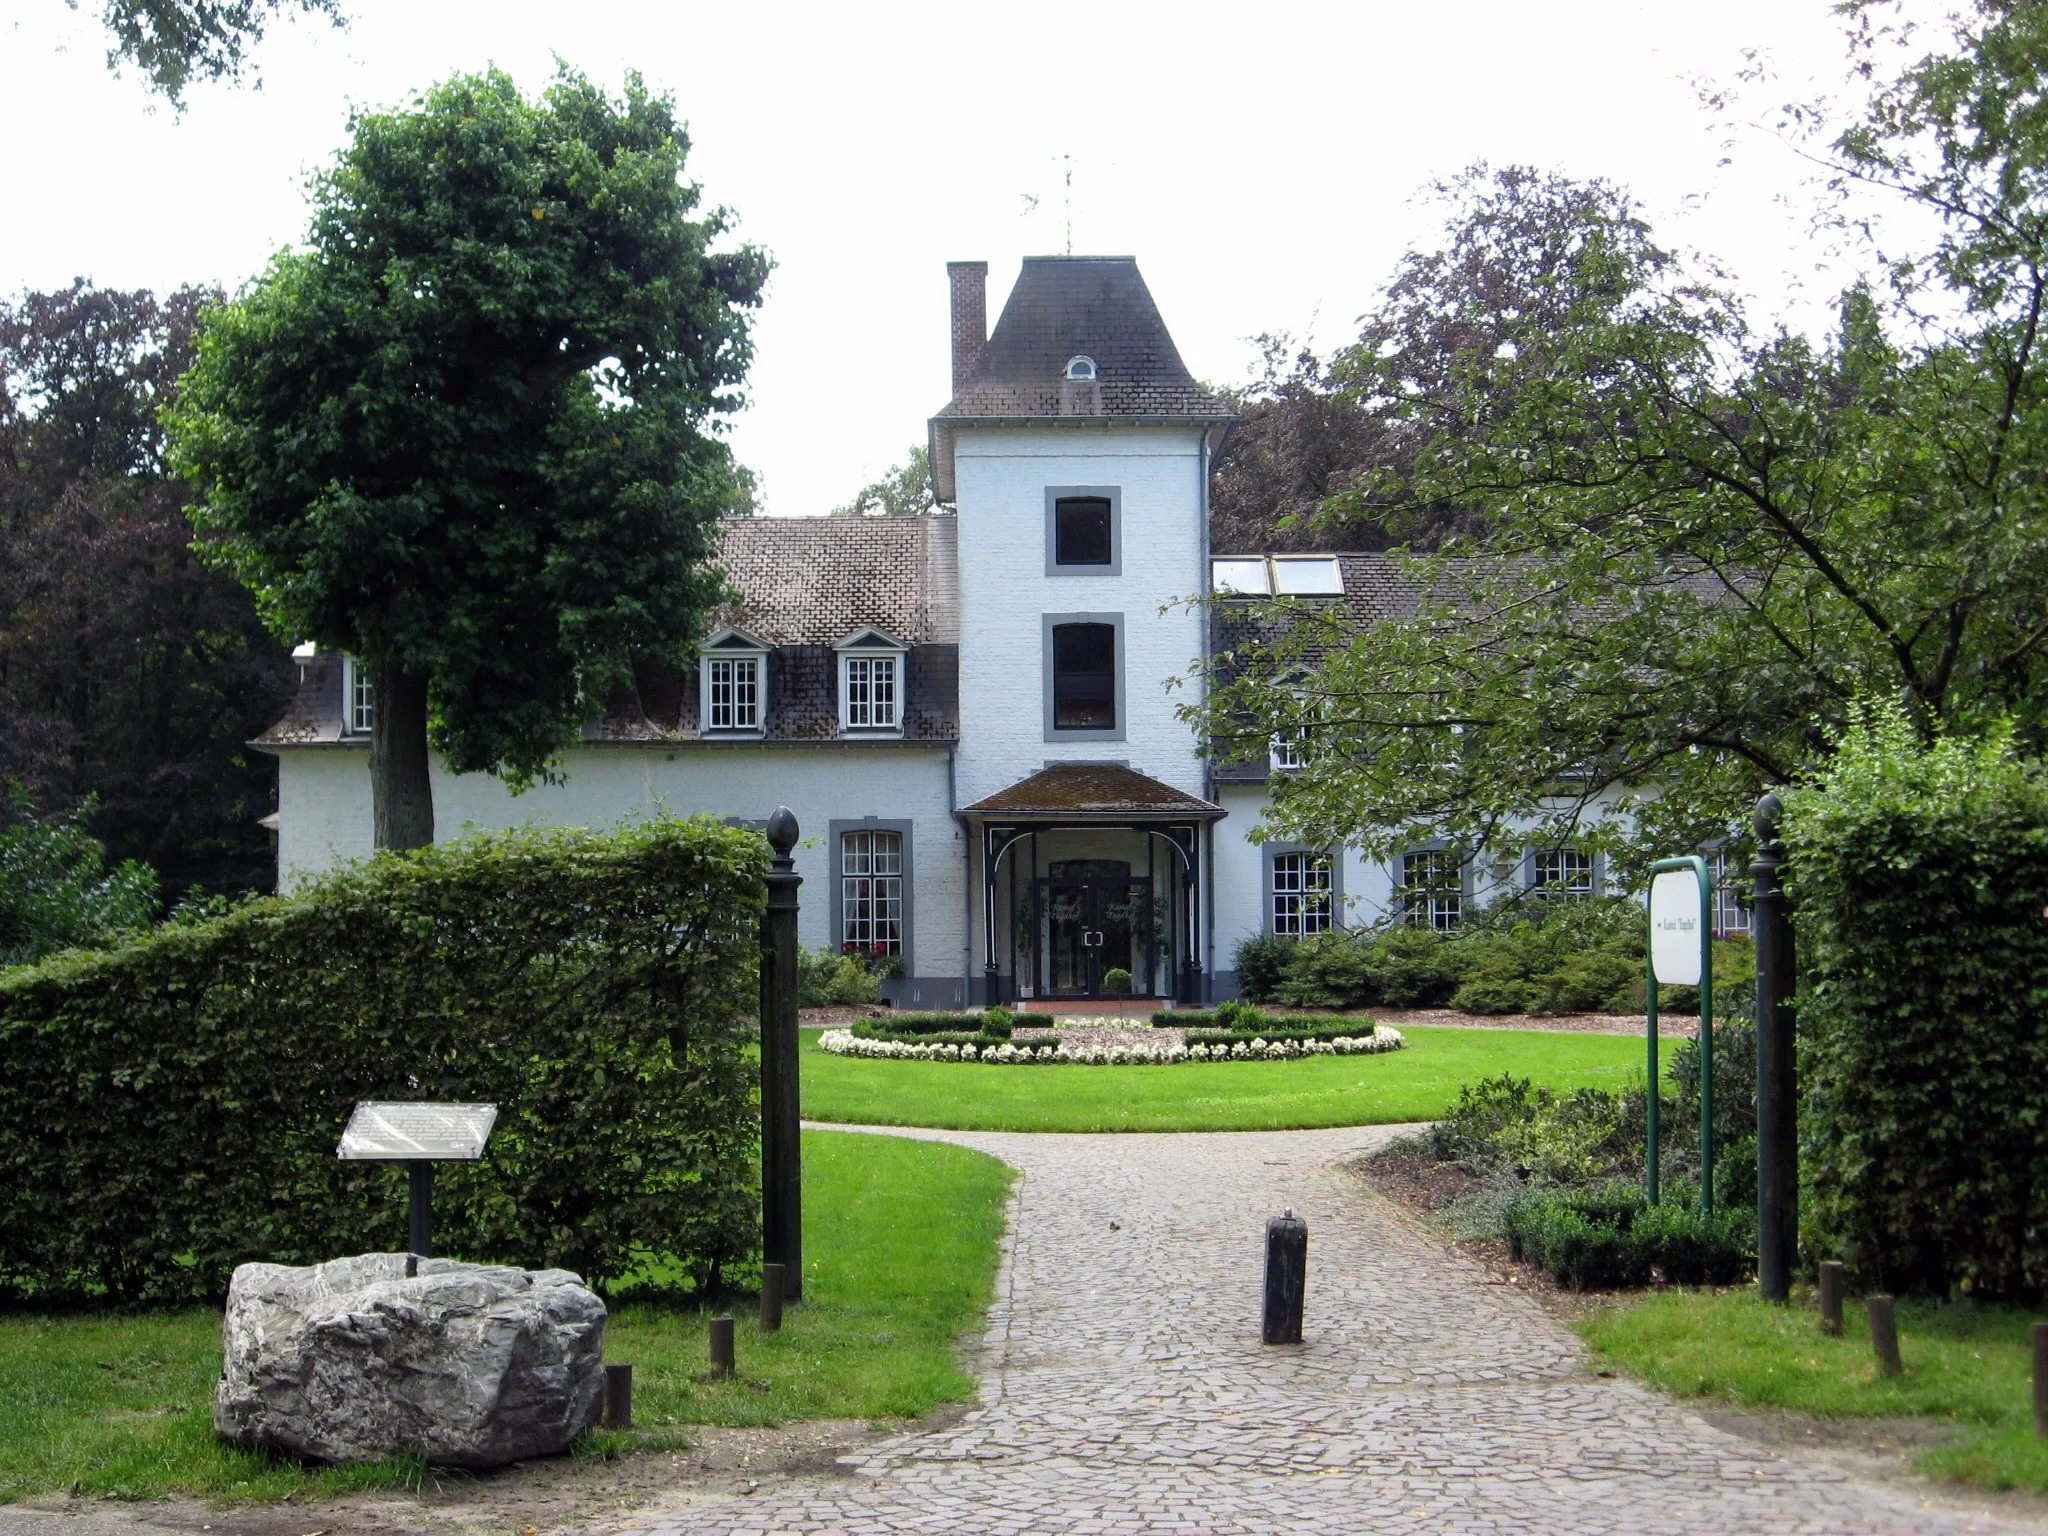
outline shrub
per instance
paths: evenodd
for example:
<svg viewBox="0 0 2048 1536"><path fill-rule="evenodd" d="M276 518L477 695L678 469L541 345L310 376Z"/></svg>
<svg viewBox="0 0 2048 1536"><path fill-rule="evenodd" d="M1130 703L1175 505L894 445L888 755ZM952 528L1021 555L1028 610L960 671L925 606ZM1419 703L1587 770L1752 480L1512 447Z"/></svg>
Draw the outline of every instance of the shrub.
<svg viewBox="0 0 2048 1536"><path fill-rule="evenodd" d="M1235 947L1234 960L1239 990L1245 1000L1252 1003L1276 1001L1279 986L1298 941L1289 937L1263 934L1247 937Z"/></svg>
<svg viewBox="0 0 2048 1536"><path fill-rule="evenodd" d="M338 1162L334 1149L354 1103L366 1099L489 1101L500 1105L496 1131L480 1163L442 1165L435 1194L437 1242L463 1257L576 1269L602 1285L661 1255L702 1283L754 1246L757 1126L743 1046L751 1036L766 844L752 832L662 817L604 835L577 830L525 831L374 858L286 896L249 902L216 917L166 926L119 950L69 952L0 978L0 1291L44 1305L90 1300L181 1302L217 1299L240 1261L304 1264L404 1241L406 1197L403 1173L381 1164Z"/></svg>
<svg viewBox="0 0 2048 1536"><path fill-rule="evenodd" d="M2030 1296L2048 1288L2048 1114L2042 1111L2048 1059L2048 773L2020 760L2004 730L1980 740L1945 739L1924 747L1897 710L1873 711L1844 735L1817 784L1785 795L1801 975L1802 1147L1812 1195L1807 1209L1813 1249L1889 1289L1940 1292L1957 1283L1985 1295Z"/></svg>
<svg viewBox="0 0 2048 1536"><path fill-rule="evenodd" d="M826 1003L837 1006L857 1006L877 1004L881 999L879 982L859 955L847 954L841 956L824 989Z"/></svg>
<svg viewBox="0 0 2048 1536"><path fill-rule="evenodd" d="M1447 1004L1461 982L1459 948L1454 939L1431 930L1404 926L1387 929L1373 937L1366 946L1380 1002L1391 1008L1439 1007Z"/></svg>
<svg viewBox="0 0 2048 1536"><path fill-rule="evenodd" d="M1126 969L1113 967L1104 972L1102 980L1103 990L1108 993L1121 995L1130 993L1133 985L1132 973Z"/></svg>
<svg viewBox="0 0 2048 1536"><path fill-rule="evenodd" d="M1559 1014L1600 1010L1642 970L1642 961L1612 949L1584 950L1565 959L1557 968L1532 979L1527 988L1530 1012Z"/></svg>
<svg viewBox="0 0 2048 1536"><path fill-rule="evenodd" d="M1509 1014L1529 1011L1530 986L1521 967L1509 954L1493 954L1485 957L1468 973L1450 1000L1450 1006L1460 1011L1475 1014Z"/></svg>
<svg viewBox="0 0 2048 1536"><path fill-rule="evenodd" d="M159 907L158 876L149 866L130 860L108 868L102 846L86 829L95 803L90 800L66 817L39 820L26 790L18 782L0 786L0 968L34 961L65 947L116 943L129 933L148 927Z"/></svg>
<svg viewBox="0 0 2048 1536"><path fill-rule="evenodd" d="M1348 1010L1381 1001L1377 969L1367 947L1346 933L1332 932L1297 940L1277 989L1277 1000L1291 1007Z"/></svg>
<svg viewBox="0 0 2048 1536"><path fill-rule="evenodd" d="M1281 1020L1256 1030L1230 1029L1189 1029L1183 1037L1184 1045L1228 1045L1246 1042L1256 1037L1269 1041L1308 1041L1369 1038L1377 1028L1371 1020L1363 1019L1339 1024L1297 1024Z"/></svg>
<svg viewBox="0 0 2048 1536"><path fill-rule="evenodd" d="M1621 1184L1571 1191L1536 1190L1516 1199L1506 1210L1502 1227L1511 1256L1537 1264L1563 1285L1576 1290L1625 1288L1646 1285L1658 1274L1672 1284L1733 1284L1749 1273L1754 1249L1754 1212L1717 1210L1712 1217L1702 1217L1696 1207L1670 1202L1647 1206L1639 1190Z"/></svg>
<svg viewBox="0 0 2048 1536"><path fill-rule="evenodd" d="M800 947L798 951L799 987L799 1008L821 1008L829 1005L826 993L828 985L839 970L842 958L839 951L829 946L822 946L814 952Z"/></svg>

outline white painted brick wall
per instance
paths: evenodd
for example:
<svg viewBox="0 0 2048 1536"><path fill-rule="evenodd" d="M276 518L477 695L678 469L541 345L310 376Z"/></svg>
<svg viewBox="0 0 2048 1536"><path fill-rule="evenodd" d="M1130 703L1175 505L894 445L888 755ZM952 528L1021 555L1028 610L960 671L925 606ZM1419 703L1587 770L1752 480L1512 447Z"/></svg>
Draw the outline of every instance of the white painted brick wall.
<svg viewBox="0 0 2048 1536"><path fill-rule="evenodd" d="M1201 794L1204 780L1192 733L1174 714L1192 696L1186 685L1169 694L1167 681L1184 675L1201 653L1203 616L1189 608L1159 609L1200 592L1206 580L1201 561L1200 431L1195 428L1135 427L1090 420L1026 428L960 426L956 443L962 612L960 797L965 805L1015 782L1052 761L1115 760L1190 793ZM1042 615L1067 612L1121 612L1125 635L1124 740L1115 742L1045 741ZM1048 486L1118 486L1121 491L1121 569L1117 576L1046 575L1045 492Z"/></svg>
<svg viewBox="0 0 2048 1536"><path fill-rule="evenodd" d="M830 929L832 861L827 839L830 821L867 817L912 821L913 975L959 976L963 965L965 842L948 806L946 751L837 745L808 748L589 747L566 754L564 784L538 786L517 798L489 775L433 773L437 839L528 825L600 825L661 806L677 814L764 820L781 804L792 808L802 831L795 862L802 878L800 938L808 948L838 941ZM341 860L363 857L372 847L367 747L281 749L279 879L286 890Z"/></svg>

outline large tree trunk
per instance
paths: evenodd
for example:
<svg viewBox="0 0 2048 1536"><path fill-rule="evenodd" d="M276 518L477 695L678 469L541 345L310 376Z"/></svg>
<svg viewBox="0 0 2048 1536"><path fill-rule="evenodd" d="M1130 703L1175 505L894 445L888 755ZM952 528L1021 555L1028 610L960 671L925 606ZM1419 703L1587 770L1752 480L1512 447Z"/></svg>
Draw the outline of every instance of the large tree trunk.
<svg viewBox="0 0 2048 1536"><path fill-rule="evenodd" d="M434 819L427 728L427 677L382 666L372 672L374 696L370 769L372 782L374 843L376 848L402 850L432 845L434 838Z"/></svg>

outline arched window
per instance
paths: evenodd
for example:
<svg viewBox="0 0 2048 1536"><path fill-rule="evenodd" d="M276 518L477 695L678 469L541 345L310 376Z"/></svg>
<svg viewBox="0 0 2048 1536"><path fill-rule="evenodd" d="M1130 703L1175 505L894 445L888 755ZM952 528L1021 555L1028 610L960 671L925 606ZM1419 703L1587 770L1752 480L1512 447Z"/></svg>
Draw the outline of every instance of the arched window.
<svg viewBox="0 0 2048 1536"><path fill-rule="evenodd" d="M1097 365L1093 359L1084 355L1077 355L1069 360L1066 366L1065 376L1068 381L1093 381L1097 379Z"/></svg>

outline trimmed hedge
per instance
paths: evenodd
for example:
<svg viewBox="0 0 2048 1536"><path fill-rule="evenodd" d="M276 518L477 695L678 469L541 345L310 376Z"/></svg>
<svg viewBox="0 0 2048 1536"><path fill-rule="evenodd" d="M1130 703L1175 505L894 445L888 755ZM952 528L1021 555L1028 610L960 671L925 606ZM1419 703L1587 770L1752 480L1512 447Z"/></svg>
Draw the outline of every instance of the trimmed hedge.
<svg viewBox="0 0 2048 1536"><path fill-rule="evenodd" d="M921 1045L982 1045L999 1044L1012 1039L1011 1031L1007 1029L991 1031L929 1030L899 1030L864 1022L853 1025L848 1031L854 1038ZM1035 1046L1058 1044L1058 1035L1036 1036L1017 1043Z"/></svg>
<svg viewBox="0 0 2048 1536"><path fill-rule="evenodd" d="M1671 1284L1732 1284L1746 1277L1753 1264L1755 1214L1747 1210L1717 1210L1711 1219L1702 1217L1695 1206L1673 1203L1646 1206L1639 1191L1626 1185L1568 1191L1538 1190L1517 1198L1505 1213L1504 1228L1510 1255L1540 1265L1561 1284L1577 1291L1647 1286L1658 1273Z"/></svg>
<svg viewBox="0 0 2048 1536"><path fill-rule="evenodd" d="M752 832L663 817L604 834L573 830L524 831L368 860L287 896L253 901L206 920L164 927L118 950L68 952L0 979L0 1295L38 1304L217 1300L241 1261L302 1264L405 1243L407 1201L402 1168L337 1161L334 1148L356 1100L496 1101L501 1113L484 1160L437 1169L436 1248L465 1258L573 1268L600 1286L660 1257L702 1284L755 1247L757 1119L743 1047L751 1035L766 843Z"/></svg>
<svg viewBox="0 0 2048 1536"><path fill-rule="evenodd" d="M1896 710L1882 710L1848 731L1816 785L1784 795L1801 975L1802 1158L1809 1183L1807 1250L1817 1259L1839 1258L1875 1287L1940 1293L1957 1283L1982 1296L2037 1297L2048 1287L2048 842L2048 773L2018 758L2006 733L1923 746Z"/></svg>
<svg viewBox="0 0 2048 1536"><path fill-rule="evenodd" d="M854 1026L857 1036L863 1030L880 1031L865 1038L898 1038L909 1039L956 1033L992 1038L1010 1038L1017 1020L1006 1008L996 1007L979 1013L891 1013L885 1020L869 1019Z"/></svg>

